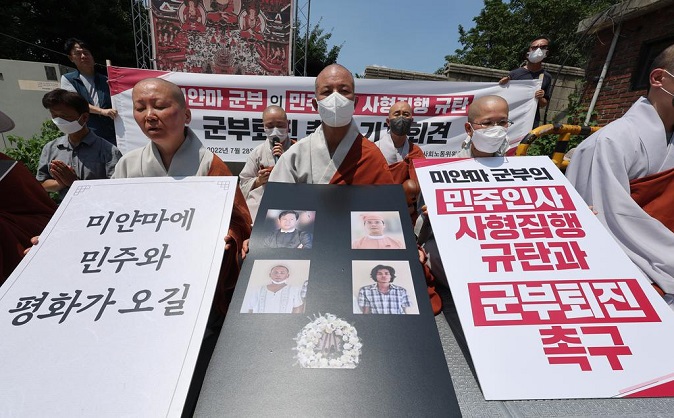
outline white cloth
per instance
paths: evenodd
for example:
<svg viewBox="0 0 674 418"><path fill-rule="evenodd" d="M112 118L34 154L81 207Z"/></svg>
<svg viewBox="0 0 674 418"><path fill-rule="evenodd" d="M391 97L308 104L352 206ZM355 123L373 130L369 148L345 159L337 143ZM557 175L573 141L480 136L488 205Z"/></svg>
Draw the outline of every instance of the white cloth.
<svg viewBox="0 0 674 418"><path fill-rule="evenodd" d="M241 313L247 313L251 311L254 313L292 313L293 309L302 305L303 303L301 296L301 288L297 286L288 285L274 293L268 290L266 285L260 287L254 292L247 297L241 309Z"/></svg>
<svg viewBox="0 0 674 418"><path fill-rule="evenodd" d="M272 153L273 142L268 138L264 143L260 144L252 151L239 175L240 182L240 186L245 198L253 220L255 219L266 184L256 188L253 188L260 166L271 167L275 165L274 157ZM292 145L292 141L288 138L282 143L285 151Z"/></svg>
<svg viewBox="0 0 674 418"><path fill-rule="evenodd" d="M652 105L646 98L641 97L623 117L611 123L583 141L576 150L566 172L567 177L586 202L598 212L598 217L636 265L653 281L657 283L666 293L674 293L674 233L657 220L648 215L630 196L629 181L674 168L674 148L672 138L668 138L662 121Z"/></svg>
<svg viewBox="0 0 674 418"><path fill-rule="evenodd" d="M85 76L84 74L80 73L79 77L87 91L92 99L94 106L99 106L99 100L98 93L95 87L95 76ZM62 74L60 82L60 88L69 91L73 92L78 93L73 84Z"/></svg>
<svg viewBox="0 0 674 418"><path fill-rule="evenodd" d="M279 159L269 178L269 182L320 184L329 184L335 174L360 133L357 126L352 120L348 131L343 139L339 144L332 157L330 156L322 125L317 128L315 132L300 140L288 149Z"/></svg>
<svg viewBox="0 0 674 418"><path fill-rule="evenodd" d="M410 143L407 139L404 143L403 147L400 149L396 147L394 143L392 138L389 133L385 133L381 135L380 140L375 143L378 147L386 159L388 164L391 165L395 163L403 161L405 157L406 157L410 150Z"/></svg>
<svg viewBox="0 0 674 418"><path fill-rule="evenodd" d="M186 128L186 138L174 156L168 171L164 166L159 151L153 142L149 142L146 146L130 151L120 159L116 166L112 178L159 177L206 176L210 169L214 154L204 147L191 129Z"/></svg>

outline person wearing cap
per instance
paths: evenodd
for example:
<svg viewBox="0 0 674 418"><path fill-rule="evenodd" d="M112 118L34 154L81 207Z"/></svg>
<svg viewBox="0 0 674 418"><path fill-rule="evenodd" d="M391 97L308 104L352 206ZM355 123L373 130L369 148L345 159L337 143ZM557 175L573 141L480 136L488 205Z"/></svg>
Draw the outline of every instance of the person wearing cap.
<svg viewBox="0 0 674 418"><path fill-rule="evenodd" d="M60 88L80 94L89 104L89 126L98 135L116 146L116 139L114 125L114 120L118 113L112 106L111 96L106 76L95 72L95 60L88 45L81 40L74 38L69 38L65 43L64 49L70 61L76 66L77 70L63 75L60 84Z"/></svg>
<svg viewBox="0 0 674 418"><path fill-rule="evenodd" d="M0 238L0 285L2 285L23 258L24 251L32 246L31 238L40 234L51 218L55 211L57 206L30 171L23 163L15 161L0 151ZM7 115L0 111L0 134L12 130L15 126L13 121Z"/></svg>
<svg viewBox="0 0 674 418"><path fill-rule="evenodd" d="M383 216L377 213L368 213L361 216L366 235L352 242L352 249L405 249L404 243L388 236L384 235L385 227L385 220Z"/></svg>
<svg viewBox="0 0 674 418"><path fill-rule="evenodd" d="M64 135L46 144L43 148L38 167L36 178L48 192L57 192L62 200L75 180L82 180L106 179L111 177L118 161L122 157L121 153L114 145L100 137L92 130L87 125L90 116L88 103L81 95L61 89L54 89L43 96L42 103L45 108L49 110L53 122Z"/></svg>
<svg viewBox="0 0 674 418"><path fill-rule="evenodd" d="M241 309L241 313L302 313L304 303L301 294L302 287L288 284L290 276L289 268L285 265L280 264L271 268L269 275L270 281L268 284L261 286L253 292L248 294Z"/></svg>
<svg viewBox="0 0 674 418"><path fill-rule="evenodd" d="M477 99L468 107L468 120L465 124L465 130L468 135L462 146L462 150L454 157L459 158L471 158L504 156L509 146L507 132L512 123L508 118L509 114L508 102L502 97L495 95L488 95Z"/></svg>

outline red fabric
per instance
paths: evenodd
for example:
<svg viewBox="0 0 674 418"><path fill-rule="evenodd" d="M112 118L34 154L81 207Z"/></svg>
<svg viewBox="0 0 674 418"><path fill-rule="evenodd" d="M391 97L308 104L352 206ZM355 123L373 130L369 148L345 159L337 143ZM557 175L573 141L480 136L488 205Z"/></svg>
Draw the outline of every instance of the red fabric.
<svg viewBox="0 0 674 418"><path fill-rule="evenodd" d="M225 315L232 297L234 288L237 282L240 270L239 255L241 251L244 241L250 238L252 219L244 197L239 187L237 186L229 230L234 242L223 258L217 287L216 288L213 305L220 314ZM207 176L232 176L231 172L225 163L215 154Z"/></svg>
<svg viewBox="0 0 674 418"><path fill-rule="evenodd" d="M408 208L411 217L412 225L416 223L418 217L417 204L418 197L420 193L420 188L417 175L412 162L414 159L421 160L425 159L425 155L419 146L411 143L410 151L403 161L389 165L389 168L396 183L402 184L407 198Z"/></svg>
<svg viewBox="0 0 674 418"><path fill-rule="evenodd" d="M57 206L33 175L20 161L14 166L0 182L0 285L6 280L22 259L24 250L32 245L29 239L40 234L51 218ZM13 160L4 154L0 153L0 160Z"/></svg>
<svg viewBox="0 0 674 418"><path fill-rule="evenodd" d="M435 289L435 279L427 263L427 259L428 257L424 249L418 244L418 251L420 255L420 260L423 270L427 286L427 290L431 305L434 315L438 315L442 310L442 301L439 295Z"/></svg>
<svg viewBox="0 0 674 418"><path fill-rule="evenodd" d="M634 180L630 182L631 196L649 215L663 223L667 228L674 232L674 211L671 210L674 203L674 168L663 172L654 174Z"/></svg>
<svg viewBox="0 0 674 418"><path fill-rule="evenodd" d="M361 135L359 135L329 183L332 184L395 184L385 159L376 145Z"/></svg>

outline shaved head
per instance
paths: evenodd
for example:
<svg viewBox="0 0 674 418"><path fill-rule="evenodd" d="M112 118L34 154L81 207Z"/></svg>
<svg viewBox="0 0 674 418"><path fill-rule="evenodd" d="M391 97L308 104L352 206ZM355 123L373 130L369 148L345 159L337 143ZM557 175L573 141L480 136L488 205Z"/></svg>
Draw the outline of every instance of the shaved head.
<svg viewBox="0 0 674 418"><path fill-rule="evenodd" d="M166 80L159 78L148 78L140 81L134 86L133 91L140 90L144 87L154 86L162 88L161 91L171 96L171 97L181 109L185 109L187 107L184 95L181 89L175 84Z"/></svg>
<svg viewBox="0 0 674 418"><path fill-rule="evenodd" d="M406 101L398 101L392 106L391 107L389 113L389 118L390 118L404 114L411 115L412 111L410 104Z"/></svg>
<svg viewBox="0 0 674 418"><path fill-rule="evenodd" d="M484 96L477 99L471 103L468 109L468 122L474 122L483 117L492 109L497 109L501 110L505 109L506 119L508 114L508 102L503 98L496 95L487 95L489 96Z"/></svg>
<svg viewBox="0 0 674 418"><path fill-rule="evenodd" d="M661 52L655 59L652 64L651 71L657 68L665 69L669 71L674 71L674 44L668 47Z"/></svg>
<svg viewBox="0 0 674 418"><path fill-rule="evenodd" d="M287 120L287 116L285 110L281 107L277 105L271 105L264 109L262 116L263 120L266 116L270 116L274 114L277 114L281 116Z"/></svg>
<svg viewBox="0 0 674 418"><path fill-rule="evenodd" d="M331 78L338 77L341 81L350 85L350 89L355 92L355 82L353 76L349 70L345 67L339 64L334 63L327 66L320 72L316 78L315 83L315 91L318 96L320 85L326 82L326 79Z"/></svg>

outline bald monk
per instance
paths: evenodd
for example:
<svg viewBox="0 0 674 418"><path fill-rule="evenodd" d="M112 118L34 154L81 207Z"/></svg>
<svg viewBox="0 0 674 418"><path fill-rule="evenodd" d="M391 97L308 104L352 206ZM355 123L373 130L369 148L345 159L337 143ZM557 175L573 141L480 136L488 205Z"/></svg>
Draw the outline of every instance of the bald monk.
<svg viewBox="0 0 674 418"><path fill-rule="evenodd" d="M501 156L505 155L509 145L507 131L512 123L508 118L509 114L508 102L502 97L495 95L479 97L468 107L468 120L465 124L465 130L468 136L464 142L461 151L454 157L461 158L473 158Z"/></svg>
<svg viewBox="0 0 674 418"><path fill-rule="evenodd" d="M280 106L270 105L262 112L262 121L267 139L256 147L249 155L245 164L239 175L241 189L244 195L253 220L255 219L269 176L277 160L295 141L291 140L288 134L288 121L286 112Z"/></svg>
<svg viewBox="0 0 674 418"><path fill-rule="evenodd" d="M331 64L321 71L315 81L315 97L312 101L313 107L319 112L321 124L314 133L299 141L281 156L269 178L270 182L322 184L395 184L384 157L374 144L361 135L353 118L357 98L353 76L346 68L338 64Z"/></svg>
<svg viewBox="0 0 674 418"><path fill-rule="evenodd" d="M211 176L232 176L231 171L219 157L204 147L193 131L187 126L191 120L191 112L187 107L183 93L177 85L162 79L152 78L142 80L135 85L132 92L133 110L134 119L150 141L146 146L129 152L119 160L112 178L150 177ZM251 217L242 193L237 186L229 231L226 239L226 251L214 300L214 305L221 314L225 315L240 269L238 255L245 256L251 231Z"/></svg>
<svg viewBox="0 0 674 418"><path fill-rule="evenodd" d="M418 216L417 203L420 192L418 181L412 162L413 159L424 159L425 155L419 146L413 143L408 136L413 120L412 109L409 103L405 101L397 101L390 109L386 122L388 126L388 132L384 134L376 144L386 159L388 165L395 182L402 185L405 192L412 224L416 222Z"/></svg>

